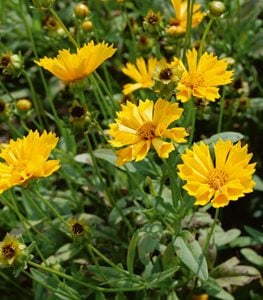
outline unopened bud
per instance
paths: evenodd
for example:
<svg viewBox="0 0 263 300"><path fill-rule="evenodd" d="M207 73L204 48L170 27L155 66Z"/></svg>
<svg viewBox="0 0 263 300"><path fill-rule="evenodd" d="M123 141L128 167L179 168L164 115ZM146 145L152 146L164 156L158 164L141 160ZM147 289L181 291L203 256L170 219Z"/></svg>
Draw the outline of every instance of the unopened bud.
<svg viewBox="0 0 263 300"><path fill-rule="evenodd" d="M93 23L91 21L87 20L88 21L84 21L81 26L82 26L83 31L88 32L90 32L93 28Z"/></svg>
<svg viewBox="0 0 263 300"><path fill-rule="evenodd" d="M208 7L210 12L212 16L216 17L220 17L225 11L226 10L225 5L223 2L219 1L211 1L210 3L209 1Z"/></svg>
<svg viewBox="0 0 263 300"><path fill-rule="evenodd" d="M79 3L75 6L74 10L74 14L75 12L76 17L81 18L85 18L89 13L90 12L88 6L84 5L86 4Z"/></svg>
<svg viewBox="0 0 263 300"><path fill-rule="evenodd" d="M31 109L32 105L31 101L27 99L19 99L16 104L16 106L18 109L19 110L25 112Z"/></svg>

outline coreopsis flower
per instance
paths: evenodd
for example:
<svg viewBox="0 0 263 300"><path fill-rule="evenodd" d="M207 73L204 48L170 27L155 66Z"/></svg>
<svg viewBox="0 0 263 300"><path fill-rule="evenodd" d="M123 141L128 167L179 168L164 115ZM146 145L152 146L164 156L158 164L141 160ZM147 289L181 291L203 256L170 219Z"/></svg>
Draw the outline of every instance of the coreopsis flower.
<svg viewBox="0 0 263 300"><path fill-rule="evenodd" d="M182 155L183 164L178 165L179 170L178 174L180 178L188 182L183 187L191 196L195 197L195 204L200 205L205 205L211 201L212 206L216 208L228 205L230 201L234 201L244 196L252 191L255 184L252 179L252 175L255 171L255 163L249 163L253 155L248 153L247 145L242 147L240 141L235 145L229 140L224 141L220 139L213 146L214 155L210 153L209 146L201 142L198 144L194 144L193 150L187 149L185 154Z"/></svg>
<svg viewBox="0 0 263 300"><path fill-rule="evenodd" d="M121 165L132 160L139 161L143 160L146 156L152 145L160 158L168 158L170 152L176 149L173 142L182 143L186 142L185 137L188 135L184 127L168 128L170 124L179 119L183 113L183 109L178 107L178 103L172 103L166 100L159 98L155 103L151 100L147 99L144 101L140 100L138 106L128 101L127 101L126 105L122 105L122 109L117 115L116 123L110 124L109 134L114 138L109 141L113 147L124 147L116 152L117 156L117 165ZM166 139L172 140L167 142Z"/></svg>
<svg viewBox="0 0 263 300"><path fill-rule="evenodd" d="M15 236L11 236L8 232L4 239L0 244L0 267L7 267L12 265L19 260L20 257L24 255L24 250L26 247L25 245L19 242Z"/></svg>
<svg viewBox="0 0 263 300"><path fill-rule="evenodd" d="M180 35L185 33L187 28L187 1L175 0L171 0L172 5L174 9L176 17L169 20L169 25L170 25L166 30L167 33L173 35ZM199 4L194 4L193 7L192 21L191 23L192 27L196 27L203 19L205 15L205 13L201 12L200 9L201 5Z"/></svg>
<svg viewBox="0 0 263 300"><path fill-rule="evenodd" d="M210 101L214 101L220 97L219 90L218 86L223 85L229 84L233 79L233 71L227 71L228 64L225 59L218 60L217 56L215 56L206 52L202 55L198 61L197 55L197 51L194 49L187 51L187 57L188 69L185 69L177 86L177 98L183 102L187 102L193 96L199 98L203 98Z"/></svg>
<svg viewBox="0 0 263 300"><path fill-rule="evenodd" d="M123 94L125 95L129 94L138 89L145 88L149 88L153 87L154 83L154 79L153 81L152 76L154 70L157 63L157 59L153 57L150 57L147 61L147 65L143 57L141 57L136 59L136 64L134 65L128 62L124 68L122 68L122 72L129 77L133 79L136 83L129 83L124 85L123 90Z"/></svg>
<svg viewBox="0 0 263 300"><path fill-rule="evenodd" d="M70 53L70 51L65 49L59 51L58 57L53 58L49 58L45 57L35 62L37 64L47 70L60 79L64 82L68 84L74 83L84 78L90 74L98 68L105 60L109 58L115 53L116 49L103 42L95 45L93 41L92 41L82 47L77 49L77 53Z"/></svg>
<svg viewBox="0 0 263 300"><path fill-rule="evenodd" d="M0 193L14 186L19 185L26 184L29 180L42 177L47 177L60 168L59 160L48 160L50 153L55 147L58 141L58 139L54 133L47 133L45 130L40 136L38 131L30 131L27 136L16 140L12 140L1 149L0 156L4 161L0 163Z"/></svg>

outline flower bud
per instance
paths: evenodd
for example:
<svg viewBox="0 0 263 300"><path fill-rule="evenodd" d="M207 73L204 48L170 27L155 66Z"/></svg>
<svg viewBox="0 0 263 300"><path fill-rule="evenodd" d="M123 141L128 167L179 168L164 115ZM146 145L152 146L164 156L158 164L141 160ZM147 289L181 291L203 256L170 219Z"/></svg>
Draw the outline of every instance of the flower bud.
<svg viewBox="0 0 263 300"><path fill-rule="evenodd" d="M84 21L81 26L82 26L83 31L88 32L90 32L93 28L93 23L91 21L87 20L88 21Z"/></svg>
<svg viewBox="0 0 263 300"><path fill-rule="evenodd" d="M34 7L40 10L45 10L49 9L54 2L56 0L32 0L33 4Z"/></svg>
<svg viewBox="0 0 263 300"><path fill-rule="evenodd" d="M84 5L86 4L79 3L75 6L74 10L74 14L75 12L76 17L81 18L85 18L89 13L90 12L88 6Z"/></svg>
<svg viewBox="0 0 263 300"><path fill-rule="evenodd" d="M143 27L145 31L151 34L159 33L161 31L162 27L162 17L160 13L156 13L152 11L149 11L145 17L143 23Z"/></svg>
<svg viewBox="0 0 263 300"><path fill-rule="evenodd" d="M32 105L31 101L27 99L19 99L16 103L16 108L17 106L18 110L25 112L31 109Z"/></svg>
<svg viewBox="0 0 263 300"><path fill-rule="evenodd" d="M216 17L220 17L225 11L226 10L225 8L225 4L223 2L219 1L211 1L210 3L209 1L208 7L210 12L212 16Z"/></svg>
<svg viewBox="0 0 263 300"><path fill-rule="evenodd" d="M73 125L74 126L78 128L83 128L90 120L89 113L86 108L79 104L78 101L75 100L72 105L69 109L69 120Z"/></svg>

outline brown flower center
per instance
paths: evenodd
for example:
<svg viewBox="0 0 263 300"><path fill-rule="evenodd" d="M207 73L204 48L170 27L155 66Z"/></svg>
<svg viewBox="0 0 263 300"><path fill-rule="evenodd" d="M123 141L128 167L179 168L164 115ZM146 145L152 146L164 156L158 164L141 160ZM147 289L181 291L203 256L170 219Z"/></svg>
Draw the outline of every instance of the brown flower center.
<svg viewBox="0 0 263 300"><path fill-rule="evenodd" d="M0 65L3 67L8 67L11 62L11 57L9 56L3 56L0 60Z"/></svg>
<svg viewBox="0 0 263 300"><path fill-rule="evenodd" d="M16 251L16 247L11 243L6 245L2 248L2 252L3 256L4 256L8 259L10 259L15 256Z"/></svg>
<svg viewBox="0 0 263 300"><path fill-rule="evenodd" d="M82 224L81 226L81 224L76 222L76 224L75 222L72 226L72 230L73 234L78 235L82 234L84 232L84 228Z"/></svg>
<svg viewBox="0 0 263 300"><path fill-rule="evenodd" d="M181 83L190 88L193 89L197 88L204 85L204 77L202 73L192 72L184 76L183 77Z"/></svg>
<svg viewBox="0 0 263 300"><path fill-rule="evenodd" d="M142 138L142 139L147 140L152 140L155 136L155 129L154 125L151 122L147 122L149 123L146 123L139 128L137 132Z"/></svg>
<svg viewBox="0 0 263 300"><path fill-rule="evenodd" d="M170 69L172 68L166 68L162 70L161 71L159 75L159 79L162 80L170 80L172 78L173 74L172 70Z"/></svg>
<svg viewBox="0 0 263 300"><path fill-rule="evenodd" d="M71 113L72 117L77 118L82 118L85 114L85 109L83 107L79 106L76 106L72 107L72 108L70 112Z"/></svg>
<svg viewBox="0 0 263 300"><path fill-rule="evenodd" d="M208 183L211 188L215 190L219 190L221 193L223 185L226 183L228 178L227 175L224 170L214 169L210 174L208 179Z"/></svg>

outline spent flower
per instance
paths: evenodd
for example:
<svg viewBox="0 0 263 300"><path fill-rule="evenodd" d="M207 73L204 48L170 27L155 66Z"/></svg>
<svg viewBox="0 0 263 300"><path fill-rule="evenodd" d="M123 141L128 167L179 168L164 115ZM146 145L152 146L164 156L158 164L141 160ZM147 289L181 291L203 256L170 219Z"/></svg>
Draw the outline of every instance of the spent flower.
<svg viewBox="0 0 263 300"><path fill-rule="evenodd" d="M0 267L7 267L11 266L20 261L21 257L25 255L25 250L26 246L24 244L20 243L16 237L11 235L8 232L5 237L0 244Z"/></svg>
<svg viewBox="0 0 263 300"><path fill-rule="evenodd" d="M178 103L172 103L164 99L159 98L155 103L151 100L147 99L144 101L140 100L138 106L128 101L117 114L116 122L111 124L110 124L109 134L114 138L109 141L113 147L124 147L117 151L117 165L121 165L133 160L140 161L144 159L149 151L151 146L152 145L160 158L168 158L169 154L175 149L174 142L178 143L182 143L186 142L185 137L188 135L184 127L178 127L168 128L172 123L180 118L183 112L183 109L178 107Z"/></svg>
<svg viewBox="0 0 263 300"><path fill-rule="evenodd" d="M234 201L244 196L252 191L255 184L252 179L252 175L255 171L255 163L249 163L252 157L252 154L248 154L248 149L247 145L242 147L240 141L235 145L229 140L224 141L220 139L213 145L213 156L210 152L209 146L202 142L199 144L194 144L193 149L187 149L185 154L182 155L183 164L178 165L179 170L178 174L180 178L188 182L183 187L188 193L196 199L195 202L196 205L205 205L211 201L212 206L216 208L227 206L230 201Z"/></svg>

